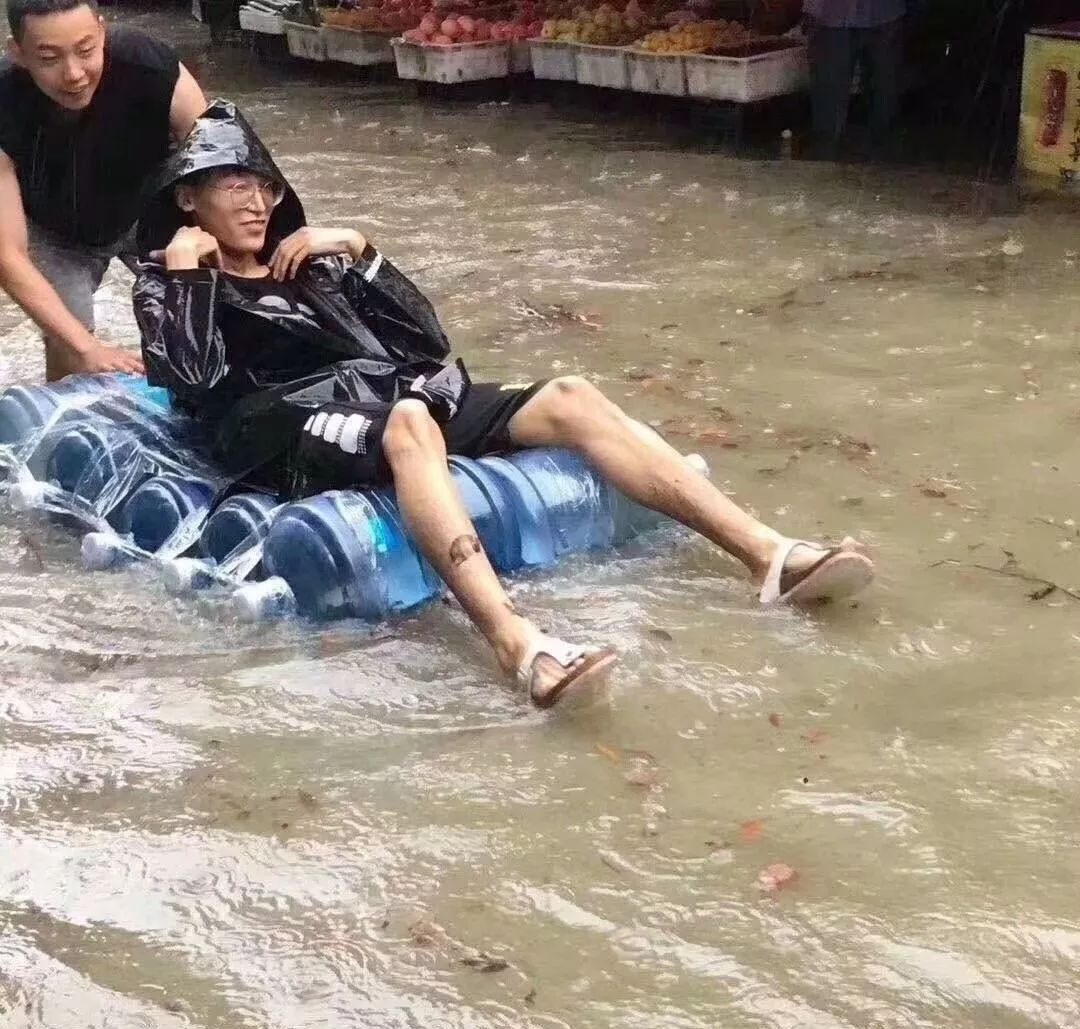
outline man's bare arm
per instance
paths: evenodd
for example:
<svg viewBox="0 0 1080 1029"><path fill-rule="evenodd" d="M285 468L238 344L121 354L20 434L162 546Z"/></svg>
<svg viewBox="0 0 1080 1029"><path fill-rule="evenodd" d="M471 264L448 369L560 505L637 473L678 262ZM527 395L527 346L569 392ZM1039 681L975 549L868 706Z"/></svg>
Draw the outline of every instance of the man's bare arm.
<svg viewBox="0 0 1080 1029"><path fill-rule="evenodd" d="M196 119L205 111L207 104L204 94L189 70L181 63L179 75L172 99L170 113L170 134L175 141L183 140L189 133Z"/></svg>
<svg viewBox="0 0 1080 1029"><path fill-rule="evenodd" d="M49 337L71 352L64 364L72 370L88 372L113 371L140 371L142 367L140 359L104 345L91 334L67 308L54 288L35 266L29 255L27 227L20 190L13 163L7 155L0 152L0 286Z"/></svg>

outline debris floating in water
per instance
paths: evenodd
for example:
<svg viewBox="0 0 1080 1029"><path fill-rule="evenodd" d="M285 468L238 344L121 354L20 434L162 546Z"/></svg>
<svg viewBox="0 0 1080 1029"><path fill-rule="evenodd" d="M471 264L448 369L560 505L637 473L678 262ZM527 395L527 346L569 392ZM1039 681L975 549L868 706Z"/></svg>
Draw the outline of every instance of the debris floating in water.
<svg viewBox="0 0 1080 1029"><path fill-rule="evenodd" d="M778 892L796 880L798 876L797 871L786 863L778 862L768 866L759 873L758 880L759 887L765 892L772 893Z"/></svg>
<svg viewBox="0 0 1080 1029"><path fill-rule="evenodd" d="M740 839L744 842L756 842L761 839L764 834L764 821L759 819L746 821L740 824Z"/></svg>

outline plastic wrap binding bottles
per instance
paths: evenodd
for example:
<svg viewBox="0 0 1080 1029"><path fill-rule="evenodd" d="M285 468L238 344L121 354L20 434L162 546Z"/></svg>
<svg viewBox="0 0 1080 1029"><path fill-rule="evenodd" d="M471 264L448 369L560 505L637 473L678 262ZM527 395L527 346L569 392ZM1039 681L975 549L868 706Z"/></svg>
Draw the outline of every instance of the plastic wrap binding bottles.
<svg viewBox="0 0 1080 1029"><path fill-rule="evenodd" d="M178 556L164 562L162 572L165 585L171 592L179 594L218 587L235 587L261 568L263 544L273 517L280 506L275 499L264 494L242 493L230 497L219 505L206 522L199 541L200 556Z"/></svg>
<svg viewBox="0 0 1080 1029"><path fill-rule="evenodd" d="M153 558L163 562L189 550L197 540L214 504L221 484L209 480L170 473L149 478L130 494L117 519L116 531L93 531L83 538L81 550L84 567L98 571L129 560Z"/></svg>
<svg viewBox="0 0 1080 1029"><path fill-rule="evenodd" d="M171 406L168 392L162 388L149 386L144 378L125 374L69 376L55 383L11 386L0 394L0 448L16 446L25 442L48 422L55 412L82 398L96 396L112 391L121 391L140 397L164 410L169 410Z"/></svg>
<svg viewBox="0 0 1080 1029"><path fill-rule="evenodd" d="M81 531L92 530L83 545L84 564L94 568L107 567L125 558L140 559L157 553L165 558L189 550L200 534L204 520L231 479L205 459L201 427L170 405L167 392L147 385L144 379L127 376L72 377L52 386L16 387L0 394L0 429L12 442L2 447L10 473L7 489L13 507L37 511Z"/></svg>
<svg viewBox="0 0 1080 1029"><path fill-rule="evenodd" d="M217 505L232 481L206 460L198 426L168 404L167 395L130 376L94 376L41 387L13 387L0 394L0 458L14 474L8 489L16 506L36 508L91 531L83 541L84 562L92 568L104 567L129 559L150 560L162 568L167 582L181 589L215 586L234 590L234 609L247 618L277 617L297 611L312 618L358 617L374 621L426 602L446 588L409 539L391 490L329 493L279 507L272 497L240 493ZM482 459L450 458L451 472L481 541L495 568L504 573L550 565L566 554L617 546L665 520L623 497L575 454L558 450L533 450ZM688 458L701 471L701 458Z"/></svg>

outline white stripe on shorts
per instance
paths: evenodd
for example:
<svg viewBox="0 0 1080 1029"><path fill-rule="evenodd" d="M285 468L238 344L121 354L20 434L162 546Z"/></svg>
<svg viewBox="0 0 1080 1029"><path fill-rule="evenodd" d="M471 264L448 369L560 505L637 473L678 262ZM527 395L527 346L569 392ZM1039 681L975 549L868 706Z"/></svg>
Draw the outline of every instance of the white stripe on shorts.
<svg viewBox="0 0 1080 1029"><path fill-rule="evenodd" d="M328 443L337 444L339 439L342 428L345 422L345 415L339 412L332 413L326 423L322 435L323 439Z"/></svg>
<svg viewBox="0 0 1080 1029"><path fill-rule="evenodd" d="M346 453L355 454L359 451L366 454L366 436L367 430L371 423L369 419L359 414L351 414L345 421L338 442L339 447Z"/></svg>

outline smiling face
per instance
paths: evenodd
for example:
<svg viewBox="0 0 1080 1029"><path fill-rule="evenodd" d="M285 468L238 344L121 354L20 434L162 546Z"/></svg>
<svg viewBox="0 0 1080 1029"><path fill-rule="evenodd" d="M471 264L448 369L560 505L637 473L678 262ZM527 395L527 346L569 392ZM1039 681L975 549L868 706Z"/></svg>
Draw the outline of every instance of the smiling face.
<svg viewBox="0 0 1080 1029"><path fill-rule="evenodd" d="M105 55L105 26L103 20L88 6L83 5L67 11L49 14L26 16L20 38L9 42L9 51L14 61L28 72L40 90L54 102L66 110L79 111L85 109L92 101L102 77Z"/></svg>
<svg viewBox="0 0 1080 1029"><path fill-rule="evenodd" d="M225 170L213 173L192 185L179 185L176 190L176 202L182 210L193 213L197 225L217 239L222 250L237 255L257 255L264 249L270 217L283 195L283 188L261 176L237 170Z"/></svg>

